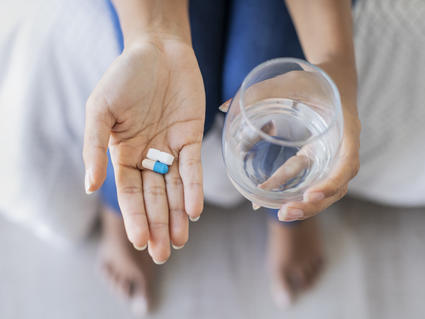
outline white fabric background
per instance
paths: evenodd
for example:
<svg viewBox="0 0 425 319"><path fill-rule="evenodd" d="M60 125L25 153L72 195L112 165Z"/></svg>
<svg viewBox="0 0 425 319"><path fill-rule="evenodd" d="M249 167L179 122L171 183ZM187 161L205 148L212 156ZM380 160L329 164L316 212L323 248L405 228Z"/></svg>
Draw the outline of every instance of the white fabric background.
<svg viewBox="0 0 425 319"><path fill-rule="evenodd" d="M365 0L359 2L355 12L355 42L359 79L359 109L363 130L361 136L361 168L358 175L351 184L350 192L375 201L389 204L409 206L425 205L425 49L425 0Z"/></svg>
<svg viewBox="0 0 425 319"><path fill-rule="evenodd" d="M90 227L98 206L97 196L86 196L84 192L84 171L81 157L85 102L91 91L118 51L113 30L104 1L58 1L54 0L28 1L0 1L0 116L2 123L0 169L0 209L6 216L33 228L42 236L56 236L55 242L65 242L82 238Z"/></svg>

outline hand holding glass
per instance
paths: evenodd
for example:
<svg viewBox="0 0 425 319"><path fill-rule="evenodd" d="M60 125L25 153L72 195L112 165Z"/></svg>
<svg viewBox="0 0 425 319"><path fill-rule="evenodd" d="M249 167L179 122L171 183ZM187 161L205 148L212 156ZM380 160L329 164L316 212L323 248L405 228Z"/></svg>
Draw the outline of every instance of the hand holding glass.
<svg viewBox="0 0 425 319"><path fill-rule="evenodd" d="M328 75L319 68L303 60L288 58L280 58L265 62L252 70L244 80L241 87L231 103L226 118L223 134L223 154L228 176L240 193L256 205L272 208L280 208L285 202L302 200L306 190L326 177L332 168L341 143L343 124L340 96L335 85Z"/></svg>

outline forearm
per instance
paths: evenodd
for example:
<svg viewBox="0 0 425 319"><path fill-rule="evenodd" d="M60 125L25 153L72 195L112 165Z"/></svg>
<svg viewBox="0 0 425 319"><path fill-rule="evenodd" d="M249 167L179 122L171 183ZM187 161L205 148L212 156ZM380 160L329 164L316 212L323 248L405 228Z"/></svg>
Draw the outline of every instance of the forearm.
<svg viewBox="0 0 425 319"><path fill-rule="evenodd" d="M188 13L188 0L112 0L117 11L120 21L124 37L125 46L144 38L149 37L160 37L173 39L174 38L186 42L190 44L191 40Z"/></svg>
<svg viewBox="0 0 425 319"><path fill-rule="evenodd" d="M357 76L355 64L352 26L351 5L351 0L286 0L291 15L297 30L298 35L307 59L312 63L322 66L325 70L335 81L341 93L342 101L346 110L352 111L353 115L357 116L356 104L357 88Z"/></svg>

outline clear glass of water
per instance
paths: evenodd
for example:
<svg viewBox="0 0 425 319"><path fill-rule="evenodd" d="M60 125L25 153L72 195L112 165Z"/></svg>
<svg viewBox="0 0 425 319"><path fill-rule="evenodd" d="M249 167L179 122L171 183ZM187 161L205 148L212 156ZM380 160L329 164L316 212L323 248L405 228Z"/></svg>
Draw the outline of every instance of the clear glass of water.
<svg viewBox="0 0 425 319"><path fill-rule="evenodd" d="M304 192L310 187L322 180L328 175L334 164L341 143L343 124L340 96L336 86L329 76L319 68L303 60L291 58L279 58L260 64L247 75L235 97L233 98L226 116L222 139L224 160L229 178L240 193L253 203L267 208L280 208L285 202L302 200Z"/></svg>

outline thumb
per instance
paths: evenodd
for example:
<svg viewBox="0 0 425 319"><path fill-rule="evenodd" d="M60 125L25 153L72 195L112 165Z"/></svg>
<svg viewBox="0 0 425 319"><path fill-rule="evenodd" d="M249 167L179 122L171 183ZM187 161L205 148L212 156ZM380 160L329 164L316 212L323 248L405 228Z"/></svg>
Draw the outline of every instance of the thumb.
<svg viewBox="0 0 425 319"><path fill-rule="evenodd" d="M114 120L109 110L108 104L104 98L92 94L88 100L86 106L86 113L84 139L83 156L85 167L85 189L87 194L90 194L100 188L106 178L107 160L108 162L107 152L110 134L112 128L114 124Z"/></svg>

